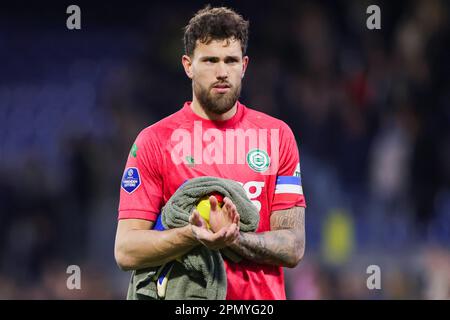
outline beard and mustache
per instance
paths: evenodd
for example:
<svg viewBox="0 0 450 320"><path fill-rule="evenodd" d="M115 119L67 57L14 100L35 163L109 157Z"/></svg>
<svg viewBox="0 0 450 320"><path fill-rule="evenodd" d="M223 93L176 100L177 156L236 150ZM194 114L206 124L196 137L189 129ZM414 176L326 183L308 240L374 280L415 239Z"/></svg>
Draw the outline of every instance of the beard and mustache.
<svg viewBox="0 0 450 320"><path fill-rule="evenodd" d="M197 99L206 112L210 113L219 114L223 114L229 111L234 106L240 95L241 89L241 82L236 87L227 82L217 82L206 88L202 86L197 82L193 80L193 85L194 93ZM229 91L223 94L219 93L215 94L213 92L213 87L221 84L225 84L229 86Z"/></svg>

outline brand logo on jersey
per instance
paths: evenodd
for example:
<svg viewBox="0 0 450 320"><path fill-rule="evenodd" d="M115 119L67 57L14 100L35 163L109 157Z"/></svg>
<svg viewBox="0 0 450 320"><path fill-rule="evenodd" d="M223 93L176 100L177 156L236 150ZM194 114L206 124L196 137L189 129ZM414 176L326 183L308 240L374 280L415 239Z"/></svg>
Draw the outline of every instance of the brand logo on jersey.
<svg viewBox="0 0 450 320"><path fill-rule="evenodd" d="M256 200L262 193L265 184L264 181L249 181L245 183L240 182L236 181L242 186L245 191L247 196L252 203L257 207L258 211L258 213L261 209L261 202L258 200Z"/></svg>
<svg viewBox="0 0 450 320"><path fill-rule="evenodd" d="M191 156L186 156L187 165L190 167L194 167L195 165L195 161L193 157Z"/></svg>
<svg viewBox="0 0 450 320"><path fill-rule="evenodd" d="M141 182L139 172L137 168L135 167L130 167L125 170L124 174L122 179L121 186L123 190L130 194L133 192L140 186Z"/></svg>
<svg viewBox="0 0 450 320"><path fill-rule="evenodd" d="M137 155L138 148L136 144L133 144L133 145L130 151L130 155L134 157L135 159Z"/></svg>
<svg viewBox="0 0 450 320"><path fill-rule="evenodd" d="M250 168L256 172L263 172L267 170L270 165L270 158L266 151L258 149L254 149L250 151L249 151L247 155L247 163Z"/></svg>
<svg viewBox="0 0 450 320"><path fill-rule="evenodd" d="M294 172L293 176L300 177L301 173L300 168L300 163L298 163Z"/></svg>

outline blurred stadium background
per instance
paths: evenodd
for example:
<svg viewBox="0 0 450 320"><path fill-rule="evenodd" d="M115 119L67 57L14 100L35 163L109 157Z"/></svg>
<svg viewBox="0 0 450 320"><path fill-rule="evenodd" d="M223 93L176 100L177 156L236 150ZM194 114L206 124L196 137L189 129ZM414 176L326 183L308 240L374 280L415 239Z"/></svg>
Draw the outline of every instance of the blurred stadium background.
<svg viewBox="0 0 450 320"><path fill-rule="evenodd" d="M290 299L450 299L450 63L449 3L445 1L330 1L223 1L210 4L231 6L250 20L249 69L244 82L241 102L287 121L296 135L300 149L303 183L308 205L306 219L307 247L304 259L296 269L286 269L287 294ZM167 1L151 4L144 1L98 2L75 1L82 9L82 30L66 30L66 7L74 3L37 1L32 3L1 4L0 22L0 299L121 299L125 297L129 274L118 270L113 255L120 179L131 144L140 130L178 109L191 95L191 87L181 68L182 28L194 13L207 2ZM371 3L381 6L382 30L371 31L366 28L366 9ZM82 290L68 290L66 268L73 264L81 266ZM373 263L381 268L382 290L368 290L366 268Z"/></svg>

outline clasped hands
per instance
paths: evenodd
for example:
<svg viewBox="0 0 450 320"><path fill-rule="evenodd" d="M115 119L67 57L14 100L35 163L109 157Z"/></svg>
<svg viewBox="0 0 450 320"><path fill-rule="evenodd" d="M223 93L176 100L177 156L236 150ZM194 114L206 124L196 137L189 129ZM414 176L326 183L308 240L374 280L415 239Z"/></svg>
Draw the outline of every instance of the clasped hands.
<svg viewBox="0 0 450 320"><path fill-rule="evenodd" d="M234 242L239 236L239 227L240 217L235 205L230 198L224 197L222 209L218 206L218 201L214 196L210 196L209 199L211 206L209 221L210 228L207 227L207 223L196 209L194 209L189 219L193 234L200 243L212 250L218 250L228 246Z"/></svg>

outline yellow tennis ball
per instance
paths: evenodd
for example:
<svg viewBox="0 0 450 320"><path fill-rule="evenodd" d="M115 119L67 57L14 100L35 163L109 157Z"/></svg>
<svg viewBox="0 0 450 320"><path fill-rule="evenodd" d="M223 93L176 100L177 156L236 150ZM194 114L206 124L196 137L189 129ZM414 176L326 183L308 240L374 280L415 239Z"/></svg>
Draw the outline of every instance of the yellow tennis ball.
<svg viewBox="0 0 450 320"><path fill-rule="evenodd" d="M207 227L210 228L209 220L210 216L211 205L209 200L209 196L203 196L205 197L201 198L196 207L197 211L199 212L201 217L204 219L207 224ZM222 206L222 202L220 201L218 201L218 205L220 209Z"/></svg>

